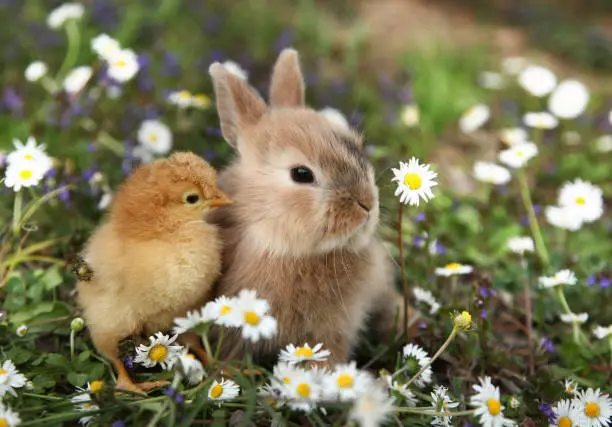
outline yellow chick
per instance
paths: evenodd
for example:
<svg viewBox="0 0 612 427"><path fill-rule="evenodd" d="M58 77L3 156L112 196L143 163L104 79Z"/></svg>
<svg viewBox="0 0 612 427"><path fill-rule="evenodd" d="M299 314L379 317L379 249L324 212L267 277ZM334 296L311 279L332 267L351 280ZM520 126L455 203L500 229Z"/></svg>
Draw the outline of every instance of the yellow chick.
<svg viewBox="0 0 612 427"><path fill-rule="evenodd" d="M160 386L162 382L134 383L119 357L117 345L122 339L131 335L143 333L148 335L171 328L174 318L184 316L188 310L199 308L209 297L213 283L221 271L221 244L216 226L207 223L204 219L206 213L213 208L231 203L230 199L217 187L215 170L203 159L192 153L178 152L166 159L161 159L137 168L119 188L111 205L109 214L87 243L82 256L94 274L78 282L78 300L96 348L112 362L118 373L117 388L141 393ZM178 338L203 359L207 357L195 334L185 334Z"/></svg>

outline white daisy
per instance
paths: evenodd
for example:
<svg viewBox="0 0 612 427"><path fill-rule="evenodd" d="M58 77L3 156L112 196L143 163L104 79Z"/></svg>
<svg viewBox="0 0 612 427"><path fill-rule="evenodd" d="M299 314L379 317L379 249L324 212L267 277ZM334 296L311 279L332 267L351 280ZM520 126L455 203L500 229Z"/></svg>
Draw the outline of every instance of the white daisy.
<svg viewBox="0 0 612 427"><path fill-rule="evenodd" d="M214 320L215 324L234 327L239 327L242 323L242 319L239 312L236 309L236 304L237 300L234 298L229 298L225 296L221 296L206 304L202 311L202 317L208 320Z"/></svg>
<svg viewBox="0 0 612 427"><path fill-rule="evenodd" d="M277 409L283 406L287 402L281 398L281 393L278 388L273 387L269 384L266 384L258 388L257 393L271 408Z"/></svg>
<svg viewBox="0 0 612 427"><path fill-rule="evenodd" d="M13 143L15 150L9 153L6 160L9 165L20 162L35 164L39 174L45 175L52 167L52 160L46 153L44 144L37 145L36 138L29 136L25 144L14 138Z"/></svg>
<svg viewBox="0 0 612 427"><path fill-rule="evenodd" d="M370 373L356 369L356 362L353 361L348 364L340 364L335 366L334 370L325 376L323 380L323 387L325 394L328 399L338 399L344 402L354 400L359 395L365 392L372 387L374 380Z"/></svg>
<svg viewBox="0 0 612 427"><path fill-rule="evenodd" d="M418 125L420 120L420 116L418 106L414 104L408 104L403 107L400 112L400 119L403 124L408 127L414 127Z"/></svg>
<svg viewBox="0 0 612 427"><path fill-rule="evenodd" d="M580 229L584 223L582 218L575 209L565 207L549 206L545 210L545 215L548 222L555 227L571 231L576 231Z"/></svg>
<svg viewBox="0 0 612 427"><path fill-rule="evenodd" d="M498 387L492 385L490 377L479 378L480 384L472 386L476 392L470 399L470 405L476 407L475 415L479 417L481 425L485 427L493 427L512 426L516 424L513 421L505 419L503 413L504 407L501 403L500 398L500 392Z"/></svg>
<svg viewBox="0 0 612 427"><path fill-rule="evenodd" d="M508 57L503 59L501 65L502 69L506 74L513 75L518 75L527 65L527 60L523 57L515 56L513 57Z"/></svg>
<svg viewBox="0 0 612 427"><path fill-rule="evenodd" d="M409 369L408 373L411 375L417 374L416 373L425 366L428 365L431 360L426 351L417 345L413 344L407 344L403 349L402 354L403 352L404 363L408 365ZM433 373L430 365L423 372L414 382L417 387L422 388L431 382Z"/></svg>
<svg viewBox="0 0 612 427"><path fill-rule="evenodd" d="M507 149L500 152L498 156L501 162L513 168L521 168L532 158L538 154L538 148L533 142L525 142L513 145Z"/></svg>
<svg viewBox="0 0 612 427"><path fill-rule="evenodd" d="M558 125L558 120L551 114L547 112L529 112L523 115L523 122L528 126L532 128L539 129L555 129Z"/></svg>
<svg viewBox="0 0 612 427"><path fill-rule="evenodd" d="M20 337L24 337L27 333L28 329L27 325L23 324L24 325L20 325L16 330L16 335Z"/></svg>
<svg viewBox="0 0 612 427"><path fill-rule="evenodd" d="M329 107L325 107L318 112L323 115L329 122L341 128L346 129L350 127L348 122L346 118L342 112L334 108Z"/></svg>
<svg viewBox="0 0 612 427"><path fill-rule="evenodd" d="M544 288L548 288L555 287L561 285L568 285L572 286L577 283L577 279L574 272L568 269L564 269L559 271L552 276L548 277L544 276L540 277L539 280L540 287Z"/></svg>
<svg viewBox="0 0 612 427"><path fill-rule="evenodd" d="M200 361L191 353L187 352L187 350L183 350L177 360L178 362L177 366L182 376L187 379L187 382L192 385L195 385L201 383L205 375L204 367Z"/></svg>
<svg viewBox="0 0 612 427"><path fill-rule="evenodd" d="M291 383L292 378L295 376L299 368L294 365L286 364L288 363L279 362L274 366L273 370L273 374L271 380L271 387L278 391L282 391L283 387Z"/></svg>
<svg viewBox="0 0 612 427"><path fill-rule="evenodd" d="M507 244L508 249L513 252L521 255L527 252L533 252L535 248L534 242L531 237L524 237L516 236L508 239Z"/></svg>
<svg viewBox="0 0 612 427"><path fill-rule="evenodd" d="M78 391L82 392L82 393L75 396L71 398L71 402L75 405L79 411L94 411L99 410L99 406L93 401L89 392L83 392L85 390L77 388ZM95 417L91 415L89 416L84 416L79 419L79 423L84 426L88 426Z"/></svg>
<svg viewBox="0 0 612 427"><path fill-rule="evenodd" d="M230 60L226 60L222 65L224 66L227 71L235 75L239 78L243 80L247 80L248 78L248 72L235 62Z"/></svg>
<svg viewBox="0 0 612 427"><path fill-rule="evenodd" d="M473 172L474 176L477 180L482 182L489 183L496 185L500 185L508 183L511 179L511 175L508 169L507 169L494 163L479 161L474 164Z"/></svg>
<svg viewBox="0 0 612 427"><path fill-rule="evenodd" d="M129 49L124 49L113 54L108 59L108 74L110 78L118 82L123 83L130 80L138 73L140 66L135 52Z"/></svg>
<svg viewBox="0 0 612 427"><path fill-rule="evenodd" d="M385 421L393 411L393 400L390 398L382 387L376 385L370 388L367 392L360 395L355 401L349 413L348 419L356 422L360 427L377 427L384 424Z"/></svg>
<svg viewBox="0 0 612 427"><path fill-rule="evenodd" d="M512 396L509 402L510 407L514 409L516 409L520 407L521 406L521 402L520 401L516 396Z"/></svg>
<svg viewBox="0 0 612 427"><path fill-rule="evenodd" d="M40 61L35 61L28 65L24 73L25 79L31 82L36 82L38 81L47 74L48 68L44 62Z"/></svg>
<svg viewBox="0 0 612 427"><path fill-rule="evenodd" d="M154 336L149 336L150 345L146 347L143 343L136 348L137 353L134 362L142 364L145 367L150 368L159 364L163 369L170 369L183 349L183 347L181 346L171 344L177 339L177 335L170 337L158 331Z"/></svg>
<svg viewBox="0 0 612 427"><path fill-rule="evenodd" d="M579 388L573 380L569 379L565 379L564 382L564 387L566 392L570 394L576 394L579 390Z"/></svg>
<svg viewBox="0 0 612 427"><path fill-rule="evenodd" d="M386 378L387 386L391 395L397 400L405 400L405 404L410 407L416 406L417 400L415 394L410 390L406 384L401 384L397 381L393 379L391 375L387 375Z"/></svg>
<svg viewBox="0 0 612 427"><path fill-rule="evenodd" d="M555 87L557 83L557 79L553 72L546 68L541 66L529 65L521 71L518 77L518 84L528 92L537 97L542 97L550 93Z"/></svg>
<svg viewBox="0 0 612 427"><path fill-rule="evenodd" d="M111 201L112 203L113 196L111 192L105 191L101 197L96 207L100 210L106 210L109 205L110 207Z"/></svg>
<svg viewBox="0 0 612 427"><path fill-rule="evenodd" d="M19 372L11 360L7 360L2 363L0 370L0 398L4 397L7 392L17 398L16 388L21 388L26 384L27 380L25 376Z"/></svg>
<svg viewBox="0 0 612 427"><path fill-rule="evenodd" d="M416 286L413 290L413 294L415 298L418 302L426 303L430 308L429 314L432 315L437 313L440 307L440 305L430 291L424 289Z"/></svg>
<svg viewBox="0 0 612 427"><path fill-rule="evenodd" d="M576 80L565 80L554 90L548 101L548 108L554 115L562 119L573 119L584 113L589 101L589 92L584 84Z"/></svg>
<svg viewBox="0 0 612 427"><path fill-rule="evenodd" d="M443 386L435 386L432 393L431 392L433 410L440 413L448 413L450 409L456 408L459 404L459 402L453 402L448 393L448 389ZM433 418L431 425L450 427L452 426L452 416L437 416Z"/></svg>
<svg viewBox="0 0 612 427"><path fill-rule="evenodd" d="M512 128L506 128L501 130L499 134L500 138L505 144L511 146L520 143L527 142L528 134L526 130L518 127Z"/></svg>
<svg viewBox="0 0 612 427"><path fill-rule="evenodd" d="M498 90L504 87L504 82L503 77L500 73L489 71L485 71L480 73L478 77L478 84L482 87L493 90Z"/></svg>
<svg viewBox="0 0 612 427"><path fill-rule="evenodd" d="M437 268L435 270L435 274L439 276L449 277L449 276L470 274L473 270L473 267L469 265L465 265L455 262L447 264L443 267Z"/></svg>
<svg viewBox="0 0 612 427"><path fill-rule="evenodd" d="M168 102L180 108L186 109L192 105L192 95L190 91L184 90L174 91L169 94L167 98Z"/></svg>
<svg viewBox="0 0 612 427"><path fill-rule="evenodd" d="M77 3L64 3L52 11L50 13L47 18L47 24L50 28L54 29L58 29L62 27L67 21L72 20L79 20L82 16L84 12L84 8L81 4Z"/></svg>
<svg viewBox="0 0 612 427"><path fill-rule="evenodd" d="M473 106L463 113L459 121L459 126L460 130L464 133L472 133L480 128L489 120L490 116L490 109L487 105L483 104L478 104Z"/></svg>
<svg viewBox="0 0 612 427"><path fill-rule="evenodd" d="M160 121L156 120L144 120L141 124L138 130L138 141L151 152L157 154L166 154L171 150L173 137L169 127Z"/></svg>
<svg viewBox="0 0 612 427"><path fill-rule="evenodd" d="M255 290L249 290L243 289L237 297L235 309L241 321L242 333L243 338L257 343L261 338L272 338L277 332L277 323L276 319L268 314L269 306L268 301L261 299L257 299Z"/></svg>
<svg viewBox="0 0 612 427"><path fill-rule="evenodd" d="M113 38L104 33L94 37L91 41L91 47L94 52L100 56L103 60L109 61L122 50L119 42Z"/></svg>
<svg viewBox="0 0 612 427"><path fill-rule="evenodd" d="M297 364L306 361L325 361L330 354L331 354L329 350L322 350L323 343L316 344L312 349L307 342L303 346L297 347L290 343L285 349L281 349L279 356L279 361L288 363L289 364Z"/></svg>
<svg viewBox="0 0 612 427"><path fill-rule="evenodd" d="M240 392L240 386L233 381L222 378L220 382L216 380L212 383L209 389L208 394L208 398L217 402L220 407L224 401L234 400L239 394Z"/></svg>
<svg viewBox="0 0 612 427"><path fill-rule="evenodd" d="M577 427L582 426L583 418L580 410L574 401L566 400L561 400L555 404L552 409L556 417L556 420L554 424L549 424L549 427Z"/></svg>
<svg viewBox="0 0 612 427"><path fill-rule="evenodd" d="M38 185L38 184L43 177L43 173L40 165L30 162L21 161L9 165L6 170L4 183L8 188L12 188L16 191L20 191L22 187L29 187Z"/></svg>
<svg viewBox="0 0 612 427"><path fill-rule="evenodd" d="M209 107L212 103L211 99L206 95L204 94L195 94L192 98L191 103L193 107L201 109L205 109Z"/></svg>
<svg viewBox="0 0 612 427"><path fill-rule="evenodd" d="M598 151L603 153L607 153L612 151L612 135L604 135L600 137L594 142Z"/></svg>
<svg viewBox="0 0 612 427"><path fill-rule="evenodd" d="M563 313L565 314L560 314L560 316L561 320L565 323L576 324L585 324L589 317L588 313L581 313L577 314L573 313Z"/></svg>
<svg viewBox="0 0 612 427"><path fill-rule="evenodd" d="M560 206L575 210L577 215L581 216L584 222L589 223L599 219L603 214L604 207L602 190L598 187L588 182L583 181L577 178L574 182L566 182L562 187L559 194L558 202Z"/></svg>
<svg viewBox="0 0 612 427"><path fill-rule="evenodd" d="M606 326L608 327L600 326L599 325L594 328L593 333L598 339L603 339L607 337L612 335L612 325Z"/></svg>
<svg viewBox="0 0 612 427"><path fill-rule="evenodd" d="M65 78L63 83L63 87L65 91L69 94L74 95L80 92L85 86L92 76L93 72L91 67L87 66L79 66L70 71Z"/></svg>
<svg viewBox="0 0 612 427"><path fill-rule="evenodd" d="M394 181L398 183L398 187L395 192L395 196L400 195L400 202L418 207L420 198L426 202L433 198L432 188L438 184L435 180L437 173L429 170L430 165L424 164L420 164L418 159L412 157L408 163L400 162L400 169L393 168L394 178L390 181Z"/></svg>
<svg viewBox="0 0 612 427"><path fill-rule="evenodd" d="M288 404L291 409L309 412L316 407L316 403L322 398L322 390L317 377L317 372L313 370L307 370L297 369L293 371L288 383L282 388L282 392L288 400Z"/></svg>
<svg viewBox="0 0 612 427"><path fill-rule="evenodd" d="M22 423L18 413L11 410L10 406L3 404L5 403L0 402L0 426L5 427L15 427Z"/></svg>
<svg viewBox="0 0 612 427"><path fill-rule="evenodd" d="M586 427L602 427L609 426L612 420L612 399L609 394L600 393L599 389L594 390L589 388L585 391L580 392L576 400L576 406L583 416L583 423L579 425Z"/></svg>
<svg viewBox="0 0 612 427"><path fill-rule="evenodd" d="M175 318L174 321L175 326L172 331L175 335L182 334L206 322L203 318L203 310L194 310L186 312L186 317Z"/></svg>

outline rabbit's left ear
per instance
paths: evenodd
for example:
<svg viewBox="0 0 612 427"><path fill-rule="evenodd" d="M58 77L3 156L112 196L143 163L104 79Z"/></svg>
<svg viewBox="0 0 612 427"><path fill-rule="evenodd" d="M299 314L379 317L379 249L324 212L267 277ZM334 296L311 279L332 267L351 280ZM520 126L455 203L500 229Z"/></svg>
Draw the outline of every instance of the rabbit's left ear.
<svg viewBox="0 0 612 427"><path fill-rule="evenodd" d="M277 60L272 75L270 89L270 104L274 107L296 107L303 106L305 101L304 97L305 86L303 77L300 69L298 52L293 49L284 49Z"/></svg>

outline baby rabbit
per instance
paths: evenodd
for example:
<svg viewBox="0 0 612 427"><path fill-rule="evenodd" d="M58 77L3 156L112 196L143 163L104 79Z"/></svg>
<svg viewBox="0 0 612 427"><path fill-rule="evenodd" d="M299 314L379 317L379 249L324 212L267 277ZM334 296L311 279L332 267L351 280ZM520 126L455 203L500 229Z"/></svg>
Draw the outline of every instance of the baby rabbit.
<svg viewBox="0 0 612 427"><path fill-rule="evenodd" d="M139 392L159 386L158 382L134 384L118 356L117 346L120 340L130 335L144 332L148 335L169 329L175 317L182 317L190 309L200 308L199 304L210 296L213 282L217 279L221 266L221 247L217 227L204 221L204 213L216 207L230 203L229 198L217 188L215 171L206 161L192 153L175 153L167 159L162 159L139 167L126 179L113 200L108 217L92 236L84 251L84 258L93 271L92 277L82 279L78 284L78 299L96 348L111 361L118 372L117 388ZM179 338L203 359L206 355L195 334L185 334Z"/></svg>
<svg viewBox="0 0 612 427"><path fill-rule="evenodd" d="M331 352L330 364L346 362L369 315L377 315L379 328L387 333L403 322L402 296L394 289L391 259L376 236L379 213L379 201L373 168L362 152L362 138L349 128L332 122L321 114L304 105L304 84L296 50L286 49L279 56L272 75L269 108L252 87L216 62L209 70L213 80L223 136L237 153L236 160L219 175L219 186L236 202L211 213L209 218L220 225L224 247L222 275L215 287L215 295L236 295L242 289L253 289L271 304L271 314L278 319L278 333L275 339L248 344L235 334L226 334L223 341L222 358L240 357L245 351L260 356L276 354L282 346L292 343L297 345L323 343Z"/></svg>

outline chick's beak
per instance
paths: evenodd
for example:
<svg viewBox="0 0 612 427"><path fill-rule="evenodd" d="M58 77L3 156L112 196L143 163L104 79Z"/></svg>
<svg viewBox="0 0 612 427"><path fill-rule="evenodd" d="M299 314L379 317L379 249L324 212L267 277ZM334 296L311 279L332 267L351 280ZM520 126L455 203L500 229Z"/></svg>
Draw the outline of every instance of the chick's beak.
<svg viewBox="0 0 612 427"><path fill-rule="evenodd" d="M218 207L230 204L234 203L233 202L228 196L223 193L219 192L212 201L210 205L212 207Z"/></svg>

